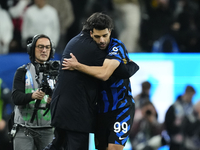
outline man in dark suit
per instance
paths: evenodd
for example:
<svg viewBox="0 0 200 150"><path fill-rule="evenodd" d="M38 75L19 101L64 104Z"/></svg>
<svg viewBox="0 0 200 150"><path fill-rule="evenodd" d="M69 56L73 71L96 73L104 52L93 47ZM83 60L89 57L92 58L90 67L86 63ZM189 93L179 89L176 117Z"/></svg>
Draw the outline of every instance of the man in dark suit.
<svg viewBox="0 0 200 150"><path fill-rule="evenodd" d="M95 117L96 111L95 112L96 103L98 92L98 88L99 80L80 72L76 71L60 70L58 80L52 98L51 108L52 118L52 124L55 128L55 140L53 140L52 145L47 147L54 150L54 149L58 150L65 140L68 149L78 150L76 149L88 150L89 137L89 133L94 132ZM72 51L82 63L89 65L102 66L103 62L106 55L106 52L99 49L97 45L90 36L89 31L84 25L82 31L78 35L71 39L65 48L62 56L62 60L65 58L69 58Z"/></svg>

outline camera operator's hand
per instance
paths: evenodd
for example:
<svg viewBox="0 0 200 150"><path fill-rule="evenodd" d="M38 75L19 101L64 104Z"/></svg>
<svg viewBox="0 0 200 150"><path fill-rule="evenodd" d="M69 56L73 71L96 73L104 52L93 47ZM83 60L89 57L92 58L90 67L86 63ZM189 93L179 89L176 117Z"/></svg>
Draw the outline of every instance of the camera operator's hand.
<svg viewBox="0 0 200 150"><path fill-rule="evenodd" d="M33 92L32 95L32 99L36 99L41 100L44 98L45 94L44 92L38 89L36 90L38 91Z"/></svg>
<svg viewBox="0 0 200 150"><path fill-rule="evenodd" d="M3 120L0 120L0 131L1 131L5 128L6 124L5 120L1 119Z"/></svg>
<svg viewBox="0 0 200 150"><path fill-rule="evenodd" d="M48 105L51 101L52 100L50 96L49 96L47 100Z"/></svg>

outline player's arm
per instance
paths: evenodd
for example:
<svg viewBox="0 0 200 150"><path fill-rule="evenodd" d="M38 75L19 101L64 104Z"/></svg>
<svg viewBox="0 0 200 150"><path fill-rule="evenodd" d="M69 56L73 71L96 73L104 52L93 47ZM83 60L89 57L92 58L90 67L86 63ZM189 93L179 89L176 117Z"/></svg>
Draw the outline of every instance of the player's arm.
<svg viewBox="0 0 200 150"><path fill-rule="evenodd" d="M71 57L72 58L68 59L65 58L62 64L63 68L61 69L66 70L66 69L70 70L74 70L74 69L87 74L102 80L104 81L108 80L111 75L112 75L115 70L120 64L120 62L114 59L105 59L103 65L104 66L89 66L79 63L74 55L71 52Z"/></svg>

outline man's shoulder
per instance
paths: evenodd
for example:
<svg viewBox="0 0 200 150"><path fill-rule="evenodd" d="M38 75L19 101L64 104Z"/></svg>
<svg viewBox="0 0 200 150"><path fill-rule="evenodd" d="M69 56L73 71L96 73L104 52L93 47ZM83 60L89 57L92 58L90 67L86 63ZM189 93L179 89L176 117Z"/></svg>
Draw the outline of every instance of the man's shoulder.
<svg viewBox="0 0 200 150"><path fill-rule="evenodd" d="M116 38L111 38L111 43L123 44L124 43L120 40Z"/></svg>
<svg viewBox="0 0 200 150"><path fill-rule="evenodd" d="M109 45L109 49L108 47L109 51L112 50L117 51L118 50L122 50L126 49L125 45L124 44L121 40L115 38L111 38L110 44Z"/></svg>
<svg viewBox="0 0 200 150"><path fill-rule="evenodd" d="M90 36L89 32L85 31L81 31L78 35L77 37L83 40L85 41L83 42L86 42L95 43L91 36Z"/></svg>
<svg viewBox="0 0 200 150"><path fill-rule="evenodd" d="M15 77L22 77L26 74L27 70L26 68L27 64L25 64L17 68L16 72L15 73Z"/></svg>
<svg viewBox="0 0 200 150"><path fill-rule="evenodd" d="M17 68L17 70L21 71L26 70L27 66L29 66L31 64L29 63L25 64L23 64L23 65Z"/></svg>
<svg viewBox="0 0 200 150"><path fill-rule="evenodd" d="M92 45L92 48L98 48L97 44L95 42L90 36L88 33L84 32L80 32L80 33L70 40L69 44L73 44L77 47L86 48L90 47L90 50Z"/></svg>
<svg viewBox="0 0 200 150"><path fill-rule="evenodd" d="M37 6L36 5L32 5L28 7L27 8L25 11L25 13L29 13L33 11L36 11L37 10Z"/></svg>
<svg viewBox="0 0 200 150"><path fill-rule="evenodd" d="M44 8L51 11L55 13L57 13L57 10L52 6L48 4L46 4Z"/></svg>

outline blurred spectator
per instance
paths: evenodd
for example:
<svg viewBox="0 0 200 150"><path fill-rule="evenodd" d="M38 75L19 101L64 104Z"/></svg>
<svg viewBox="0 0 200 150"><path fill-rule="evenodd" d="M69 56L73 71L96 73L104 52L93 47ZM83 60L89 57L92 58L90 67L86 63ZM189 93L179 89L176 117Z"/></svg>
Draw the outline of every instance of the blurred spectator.
<svg viewBox="0 0 200 150"><path fill-rule="evenodd" d="M31 0L13 0L12 3L9 3L9 7L8 10L12 18L12 20L14 27L13 38L10 44L10 48L9 52L26 52L26 51L25 47L23 50L22 43L21 31L22 25L22 17L24 13L26 8L31 4Z"/></svg>
<svg viewBox="0 0 200 150"><path fill-rule="evenodd" d="M134 97L135 105L136 108L140 108L141 105L145 102L150 100L150 95L151 83L147 81L143 81L141 85L142 89L141 93L137 95Z"/></svg>
<svg viewBox="0 0 200 150"><path fill-rule="evenodd" d="M185 123L184 121L185 127L184 126L185 131L185 139L184 143L185 143L186 150L199 150L200 146L200 101L199 101L194 105L194 109L192 114L185 117Z"/></svg>
<svg viewBox="0 0 200 150"><path fill-rule="evenodd" d="M179 14L183 12L184 2L184 0L174 0L174 2L175 6L174 4L175 7L173 15L174 15L174 18L177 18Z"/></svg>
<svg viewBox="0 0 200 150"><path fill-rule="evenodd" d="M143 103L136 113L141 113L140 118L139 120L137 117L137 121L135 118L134 120L132 128L131 127L130 139L132 147L132 150L155 150L162 145L161 139L161 132L164 126L157 121L158 115L156 110L154 106L150 101L147 101Z"/></svg>
<svg viewBox="0 0 200 150"><path fill-rule="evenodd" d="M92 14L92 13L99 12L103 12L107 14L108 14L113 17L112 14L114 10L113 5L113 4L112 0L100 0L102 1L96 0L90 0L87 2L86 9L86 16L88 16Z"/></svg>
<svg viewBox="0 0 200 150"><path fill-rule="evenodd" d="M86 8L87 5L90 0L71 0L72 5L73 9L74 19L75 19L73 23L68 30L67 37L67 42L73 38L73 37L77 35L82 28L82 21L83 21L85 16Z"/></svg>
<svg viewBox="0 0 200 150"><path fill-rule="evenodd" d="M72 5L70 0L47 0L48 4L52 6L57 10L59 19L60 29L60 36L59 41L57 45L56 52L60 54L62 54L63 51L67 43L67 35L69 27L71 26L74 21L74 14Z"/></svg>
<svg viewBox="0 0 200 150"><path fill-rule="evenodd" d="M93 13L98 12L103 12L108 15L112 17L110 18L114 18L114 21L113 22L115 27L116 27L115 16L115 10L113 4L113 0L89 0L87 3L85 10L86 12L85 16L89 16ZM115 30L112 30L111 36L115 38L118 38L118 31L114 29ZM118 13L117 15L119 15Z"/></svg>
<svg viewBox="0 0 200 150"><path fill-rule="evenodd" d="M8 6L9 8L8 4L8 0L0 0L0 4L3 9L8 10Z"/></svg>
<svg viewBox="0 0 200 150"><path fill-rule="evenodd" d="M164 35L168 34L170 31L171 24L173 23L174 19L174 12L175 8L173 0L142 0L142 4L141 5L142 9L141 20L140 37L139 42L141 48L143 52L151 52L152 50L153 43L157 40Z"/></svg>
<svg viewBox="0 0 200 150"><path fill-rule="evenodd" d="M12 150L12 146L10 142L9 144L9 140L7 126L7 122L13 109L14 104L11 101L11 93L10 89L7 88L5 84L1 78L0 79L0 144L1 150L3 147L3 150Z"/></svg>
<svg viewBox="0 0 200 150"><path fill-rule="evenodd" d="M14 3L12 7L11 5L8 10L12 17L13 18L17 18L22 17L23 13L24 13L25 9L31 1L32 0L18 0L15 5Z"/></svg>
<svg viewBox="0 0 200 150"><path fill-rule="evenodd" d="M170 138L170 150L181 150L185 148L184 141L185 125L184 120L185 116L188 116L192 114L193 112L193 108L192 99L195 93L196 93L195 89L191 86L187 85L185 91L182 95L178 96L178 97L174 104L172 104L169 108L166 113L165 120L165 126L168 134Z"/></svg>
<svg viewBox="0 0 200 150"><path fill-rule="evenodd" d="M71 0L75 17L75 19L73 23L69 29L68 28L67 41L68 41L76 35L77 35L82 28L83 21L89 16L93 13L98 12L104 12L104 13L109 15L109 16L113 17L113 5L112 0L80 0ZM117 32L118 31L114 30L112 32L112 37L118 38L117 37Z"/></svg>
<svg viewBox="0 0 200 150"><path fill-rule="evenodd" d="M48 4L47 4L46 0L34 0L34 4L28 7L25 12L23 17L22 32L22 36L23 46L26 47L27 43L27 41L31 40L34 35L37 34L44 34L48 36L49 36L52 41L54 46L57 46L60 35L60 30L59 19L58 14L55 8L54 8Z"/></svg>
<svg viewBox="0 0 200 150"><path fill-rule="evenodd" d="M140 34L139 30L140 24L140 9L139 0L112 0L114 5L114 10L116 13L115 17L116 15L115 22L118 35L119 34L118 38L125 44L128 51L129 52L137 52L139 36Z"/></svg>
<svg viewBox="0 0 200 150"><path fill-rule="evenodd" d="M180 1L182 9L177 16L177 18L175 22L173 23L172 28L172 33L174 37L175 37L178 44L181 52L200 52L200 22L199 20L200 16L200 12L199 8L198 1L194 0L180 0Z"/></svg>
<svg viewBox="0 0 200 150"><path fill-rule="evenodd" d="M179 52L179 48L177 43L174 38L175 37L173 37L170 35L164 35L153 43L152 52L161 53L177 53Z"/></svg>
<svg viewBox="0 0 200 150"><path fill-rule="evenodd" d="M9 46L11 41L13 37L13 26L11 18L8 12L5 10L1 8L1 4L0 6L0 16L1 20L0 27L0 54L7 54L9 51Z"/></svg>

